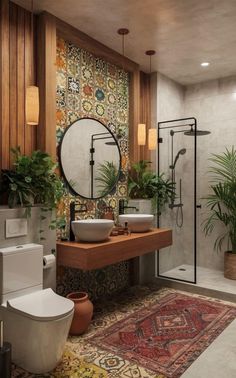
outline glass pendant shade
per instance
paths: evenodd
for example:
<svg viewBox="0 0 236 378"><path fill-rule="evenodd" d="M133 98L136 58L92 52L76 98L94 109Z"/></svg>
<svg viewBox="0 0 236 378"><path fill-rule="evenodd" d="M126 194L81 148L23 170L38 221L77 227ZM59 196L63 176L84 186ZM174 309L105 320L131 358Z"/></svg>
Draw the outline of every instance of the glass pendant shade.
<svg viewBox="0 0 236 378"><path fill-rule="evenodd" d="M145 145L146 141L146 125L144 124L138 124L138 145L140 146Z"/></svg>
<svg viewBox="0 0 236 378"><path fill-rule="evenodd" d="M26 88L26 124L31 125L38 125L39 121L39 88L36 86L30 86Z"/></svg>
<svg viewBox="0 0 236 378"><path fill-rule="evenodd" d="M150 130L149 128L148 137L148 149L151 150L155 150L157 146L157 129L155 128L151 128Z"/></svg>

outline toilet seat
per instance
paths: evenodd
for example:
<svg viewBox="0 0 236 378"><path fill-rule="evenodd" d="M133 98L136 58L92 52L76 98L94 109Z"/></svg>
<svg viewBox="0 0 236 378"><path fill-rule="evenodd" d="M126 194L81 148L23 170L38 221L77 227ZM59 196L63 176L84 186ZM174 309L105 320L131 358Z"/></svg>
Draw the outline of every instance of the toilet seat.
<svg viewBox="0 0 236 378"><path fill-rule="evenodd" d="M41 321L47 321L60 319L65 316L69 314L73 311L74 307L73 301L58 295L52 289L48 288L49 289L40 290L33 293L12 299L7 301L7 308L11 311L21 314L34 320Z"/></svg>

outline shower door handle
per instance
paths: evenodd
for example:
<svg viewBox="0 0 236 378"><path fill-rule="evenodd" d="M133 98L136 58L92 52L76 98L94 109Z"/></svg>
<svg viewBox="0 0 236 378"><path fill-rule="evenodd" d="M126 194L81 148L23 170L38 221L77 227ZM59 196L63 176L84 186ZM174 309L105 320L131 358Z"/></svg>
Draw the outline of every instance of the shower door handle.
<svg viewBox="0 0 236 378"><path fill-rule="evenodd" d="M203 205L199 204L195 206L197 207L195 208L200 208L201 210L202 206Z"/></svg>

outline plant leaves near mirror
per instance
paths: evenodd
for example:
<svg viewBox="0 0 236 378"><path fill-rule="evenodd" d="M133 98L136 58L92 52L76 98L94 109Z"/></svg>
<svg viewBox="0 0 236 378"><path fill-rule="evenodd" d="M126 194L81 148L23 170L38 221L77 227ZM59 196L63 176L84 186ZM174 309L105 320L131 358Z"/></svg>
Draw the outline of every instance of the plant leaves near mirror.
<svg viewBox="0 0 236 378"><path fill-rule="evenodd" d="M119 146L115 137L108 127L96 119L88 118L81 118L76 121L66 129L59 146L59 158L62 174L67 184L70 191L74 194L89 199L98 199L110 193L114 188L119 178L121 162L121 158ZM122 131L118 127L119 137L122 137ZM108 177L108 167L112 170ZM113 181L108 183L108 178ZM104 181L106 175L106 182Z"/></svg>
<svg viewBox="0 0 236 378"><path fill-rule="evenodd" d="M113 188L114 190L116 185L117 180L118 170L114 163L113 162L105 161L104 163L99 165L98 172L97 178L96 176L95 179L98 183L98 186L97 186L100 197L103 197L112 192Z"/></svg>
<svg viewBox="0 0 236 378"><path fill-rule="evenodd" d="M40 209L44 212L54 209L64 193L64 189L63 184L59 177L55 171L56 166L49 155L46 153L38 150L32 152L31 156L22 155L19 147L11 150L14 157L14 161L13 168L8 170L4 169L1 171L0 188L0 194L6 193L8 197L8 204L11 208L18 205L26 208L25 216L30 216L31 208L35 204L39 204L43 207ZM44 217L42 213L40 217Z"/></svg>
<svg viewBox="0 0 236 378"><path fill-rule="evenodd" d="M206 206L209 211L208 218L203 222L205 234L208 235L212 233L216 225L221 222L225 227L225 231L215 239L214 249L221 250L224 242L226 240L228 245L228 249L232 249L232 253L236 253L236 151L233 146L231 150L226 148L226 151L220 154L212 154L212 157L209 159L214 165L210 167L209 173L213 175L210 187L212 192L205 198L207 201Z"/></svg>
<svg viewBox="0 0 236 378"><path fill-rule="evenodd" d="M138 162L133 164L131 168L128 179L128 194L130 198L135 199L152 199L152 203L155 210L156 206L159 214L161 212L166 204L173 199L174 191L174 183L170 180L165 178L163 172L159 175L149 169L150 161L145 160L141 160Z"/></svg>

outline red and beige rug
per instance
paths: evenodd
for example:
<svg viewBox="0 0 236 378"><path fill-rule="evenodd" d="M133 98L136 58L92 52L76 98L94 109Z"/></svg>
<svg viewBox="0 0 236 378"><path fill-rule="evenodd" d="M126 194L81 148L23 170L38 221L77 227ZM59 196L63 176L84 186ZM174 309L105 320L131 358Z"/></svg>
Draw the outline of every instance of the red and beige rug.
<svg viewBox="0 0 236 378"><path fill-rule="evenodd" d="M236 317L236 307L228 303L205 297L177 291L170 289L154 290L154 288L136 288L131 289L126 296L97 306L95 317L89 331L81 337L71 337L67 344L67 348L62 361L55 370L43 377L70 378L74 377L85 378L178 378ZM15 367L12 377L33 377L21 369Z"/></svg>
<svg viewBox="0 0 236 378"><path fill-rule="evenodd" d="M179 377L186 369L228 325L236 316L236 309L211 300L194 297L177 292L164 295L157 303L139 310L119 321L95 335L88 341L95 345L119 356L124 359L129 360L153 371L168 377Z"/></svg>

